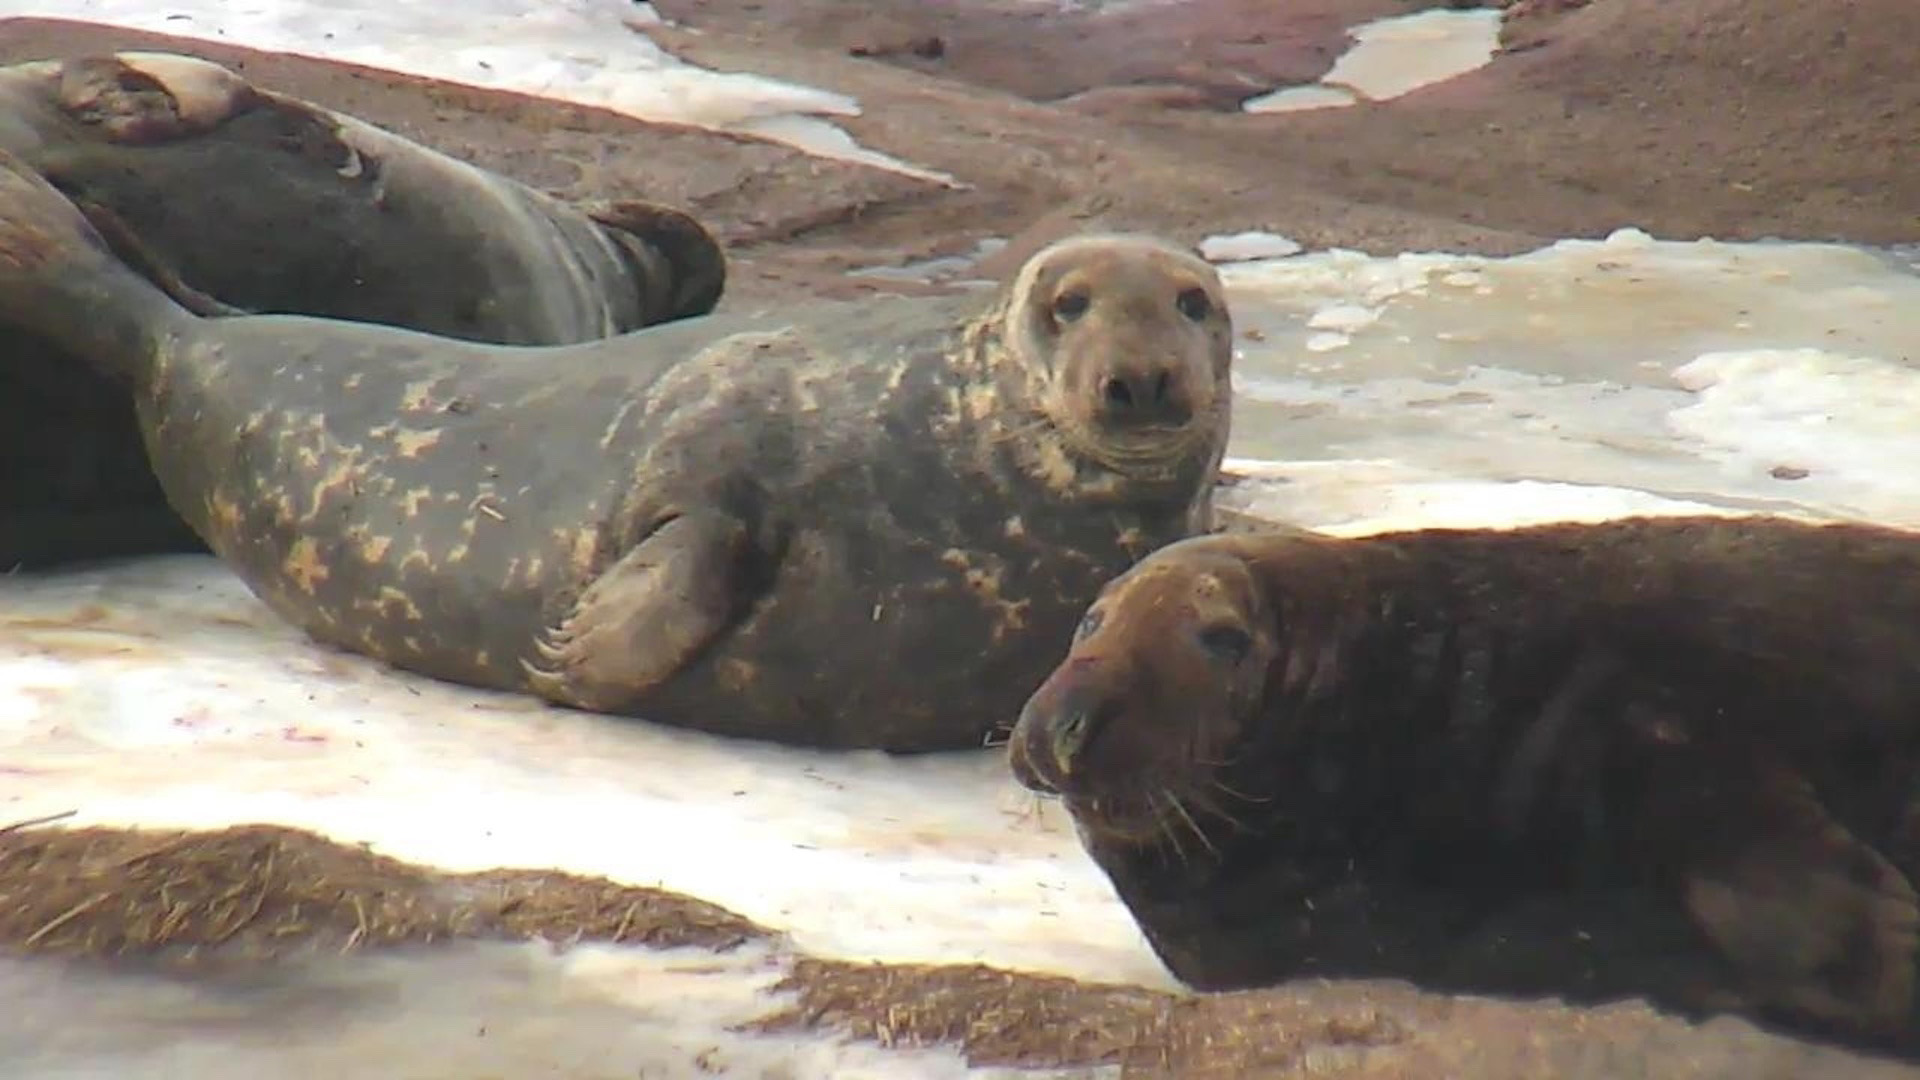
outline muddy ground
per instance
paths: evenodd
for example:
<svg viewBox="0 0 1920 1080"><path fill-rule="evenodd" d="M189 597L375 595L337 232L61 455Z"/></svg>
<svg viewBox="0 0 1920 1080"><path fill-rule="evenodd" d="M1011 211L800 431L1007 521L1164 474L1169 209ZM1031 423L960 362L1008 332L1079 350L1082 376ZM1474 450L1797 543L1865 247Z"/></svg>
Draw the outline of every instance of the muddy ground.
<svg viewBox="0 0 1920 1080"><path fill-rule="evenodd" d="M1388 103L1308 114L1251 117L1234 111L1243 98L1320 74L1342 49L1342 26L1410 7L1401 0L1197 0L1062 12L1050 5L950 3L933 0L663 0L656 6L678 26L650 31L663 46L697 63L790 78L857 96L865 113L843 123L863 144L960 179L952 188L746 139L644 124L602 112L153 35L31 20L0 22L0 62L130 47L167 48L227 63L265 86L318 101L567 197L649 197L692 209L725 241L732 264L727 303L921 286L844 276L845 269L969 251L984 237L1014 238L980 273L993 277L1047 238L1092 224L1144 228L1183 238L1264 227L1314 246L1508 252L1633 224L1664 237L1843 239L1878 244L1920 241L1920 77L1913 68L1920 9L1912 0L1522 0L1503 55L1485 69ZM1768 1035L1741 1020L1691 1024L1632 1003L1598 1008L1441 997L1394 983L1307 983L1267 993L1184 998L971 968L873 967L794 957L791 978L800 1004L774 1023L829 1024L863 1037L962 1045L975 1060L1030 1064L1123 1063L1137 1076L1851 1077L1920 1073ZM367 948L467 935L704 943L716 948L767 932L696 901L548 874L448 879L278 829L165 836L52 828L0 832L0 939L10 947L102 956L185 948L240 950L299 942Z"/></svg>
<svg viewBox="0 0 1920 1080"><path fill-rule="evenodd" d="M62 56L110 47L167 47L229 64L268 86L332 106L565 196L650 196L694 210L723 237L733 261L732 301L914 286L842 277L844 269L970 251L982 237L1016 239L981 270L991 276L1055 234L1093 224L1146 228L1193 241L1208 233L1267 227L1311 246L1341 245L1377 253L1434 248L1510 254L1564 236L1597 236L1627 224L1667 237L1844 239L1879 244L1920 241L1920 79L1912 73L1920 7L1906 0L1691 0L1525 1L1507 30L1511 50L1481 70L1389 102L1301 114L1254 116L1233 111L1241 99L1325 72L1343 48L1341 26L1413 6L1401 0L1196 0L1067 11L1030 3L944 0L667 0L655 6L676 25L648 31L663 47L699 64L789 78L856 96L864 113L843 123L862 144L958 178L958 189L746 139L650 125L598 111L147 34L33 20L0 23L0 61Z"/></svg>

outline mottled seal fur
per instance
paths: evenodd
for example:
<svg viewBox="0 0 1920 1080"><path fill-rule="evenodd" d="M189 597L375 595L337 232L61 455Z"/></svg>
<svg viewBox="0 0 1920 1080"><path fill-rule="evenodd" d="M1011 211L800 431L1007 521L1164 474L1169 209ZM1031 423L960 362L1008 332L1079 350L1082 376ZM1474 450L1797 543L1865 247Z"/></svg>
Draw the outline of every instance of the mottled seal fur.
<svg viewBox="0 0 1920 1080"><path fill-rule="evenodd" d="M1229 430L1231 323L1218 275L1192 252L1145 236L1069 238L1039 253L994 295L884 299L670 323L593 343L542 349L482 345L394 329L292 316L196 317L110 257L77 214L27 169L0 167L0 313L103 363L133 391L151 459L173 506L269 606L319 639L450 681L535 692L560 703L794 743L915 750L974 746L1037 685L1049 662L1033 642L1063 638L1103 582L1154 547L1210 528L1212 485Z"/></svg>
<svg viewBox="0 0 1920 1080"><path fill-rule="evenodd" d="M1817 525L1773 518L1652 518L1497 530L1421 530L1345 540L1301 532L1194 538L1165 547L1114 580L1088 610L1064 659L1027 703L1011 736L1010 767L1026 787L1063 796L1085 844L1172 973L1193 986L1213 989L1268 984L1307 973L1397 975L1479 990L1594 996L1644 994L1683 1008L1732 1007L1890 1046L1913 1036L1920 811L1920 534L1863 525Z"/></svg>
<svg viewBox="0 0 1920 1080"><path fill-rule="evenodd" d="M338 112L257 87L223 66L176 54L132 52L0 67L0 142L69 196L124 259L202 315L246 311L310 314L413 328L454 337L507 344L567 344L711 311L723 291L726 263L716 241L694 218L668 207L634 200L571 205ZM96 555L197 547L192 532L169 511L147 465L127 402L48 343L9 328L0 331L13 358L0 378L0 568Z"/></svg>

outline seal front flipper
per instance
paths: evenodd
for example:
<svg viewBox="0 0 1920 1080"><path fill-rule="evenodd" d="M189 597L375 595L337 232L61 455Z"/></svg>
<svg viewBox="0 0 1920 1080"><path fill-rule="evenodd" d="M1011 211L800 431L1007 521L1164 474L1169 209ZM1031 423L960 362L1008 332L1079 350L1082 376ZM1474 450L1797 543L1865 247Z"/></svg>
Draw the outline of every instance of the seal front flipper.
<svg viewBox="0 0 1920 1080"><path fill-rule="evenodd" d="M1915 963L1920 951L1920 909L1912 884L1898 868L1830 815L1805 777L1780 759L1689 754L1657 785L1675 794L1653 810L1655 827L1664 816L1670 836L1688 836L1673 868L1685 908L1698 927L1748 982L1758 1005L1779 1007L1862 1034L1896 1035L1908 1026L1915 1001Z"/></svg>
<svg viewBox="0 0 1920 1080"><path fill-rule="evenodd" d="M535 642L538 661L526 663L529 689L549 700L592 711L617 712L667 680L734 621L752 600L746 570L753 553L746 525L730 515L710 510L693 510L669 518L592 581L562 619Z"/></svg>

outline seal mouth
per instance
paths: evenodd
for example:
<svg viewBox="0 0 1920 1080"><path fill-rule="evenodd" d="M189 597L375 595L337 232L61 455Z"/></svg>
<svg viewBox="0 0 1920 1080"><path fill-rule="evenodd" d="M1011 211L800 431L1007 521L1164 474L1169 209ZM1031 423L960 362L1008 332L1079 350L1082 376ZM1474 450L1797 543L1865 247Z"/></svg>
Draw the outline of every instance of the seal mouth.
<svg viewBox="0 0 1920 1080"><path fill-rule="evenodd" d="M1177 423L1163 422L1124 425L1094 424L1069 424L1060 426L1060 430L1075 453L1122 474L1138 478L1164 477L1177 472L1196 458L1201 449L1206 448L1211 428L1192 419Z"/></svg>
<svg viewBox="0 0 1920 1080"><path fill-rule="evenodd" d="M1129 844L1163 846L1182 858L1204 853L1217 853L1216 828L1208 828L1215 810L1189 793L1144 784L1123 792L1064 796L1064 800L1080 829L1100 838Z"/></svg>

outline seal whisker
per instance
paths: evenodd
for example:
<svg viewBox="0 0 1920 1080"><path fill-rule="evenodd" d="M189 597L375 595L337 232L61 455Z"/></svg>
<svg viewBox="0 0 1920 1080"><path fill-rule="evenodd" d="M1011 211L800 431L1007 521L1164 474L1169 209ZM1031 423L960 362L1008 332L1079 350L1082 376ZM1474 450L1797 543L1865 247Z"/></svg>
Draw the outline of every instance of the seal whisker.
<svg viewBox="0 0 1920 1080"><path fill-rule="evenodd" d="M1015 424L999 428L990 434L988 442L994 445L1005 442L1026 440L1035 433L1057 427L1051 419L1043 414L1039 414Z"/></svg>
<svg viewBox="0 0 1920 1080"><path fill-rule="evenodd" d="M1220 821L1236 832L1250 834L1254 831L1250 824L1229 811L1217 801L1202 793L1195 792L1187 796L1194 807L1204 815Z"/></svg>
<svg viewBox="0 0 1920 1080"><path fill-rule="evenodd" d="M1220 852L1186 807L1178 795L1169 790L1166 795L1172 809L1207 851L1217 858Z"/></svg>
<svg viewBox="0 0 1920 1080"><path fill-rule="evenodd" d="M1181 865L1190 864L1190 859L1171 818L1171 814L1161 800L1162 794L1170 794L1163 792L1149 792L1146 797L1147 803L1153 826L1153 832L1156 837L1165 841L1165 845L1170 847Z"/></svg>
<svg viewBox="0 0 1920 1080"><path fill-rule="evenodd" d="M1210 777L1209 785L1228 796L1246 803L1254 804L1269 803L1273 801L1274 796L1252 796L1238 790L1217 777Z"/></svg>

